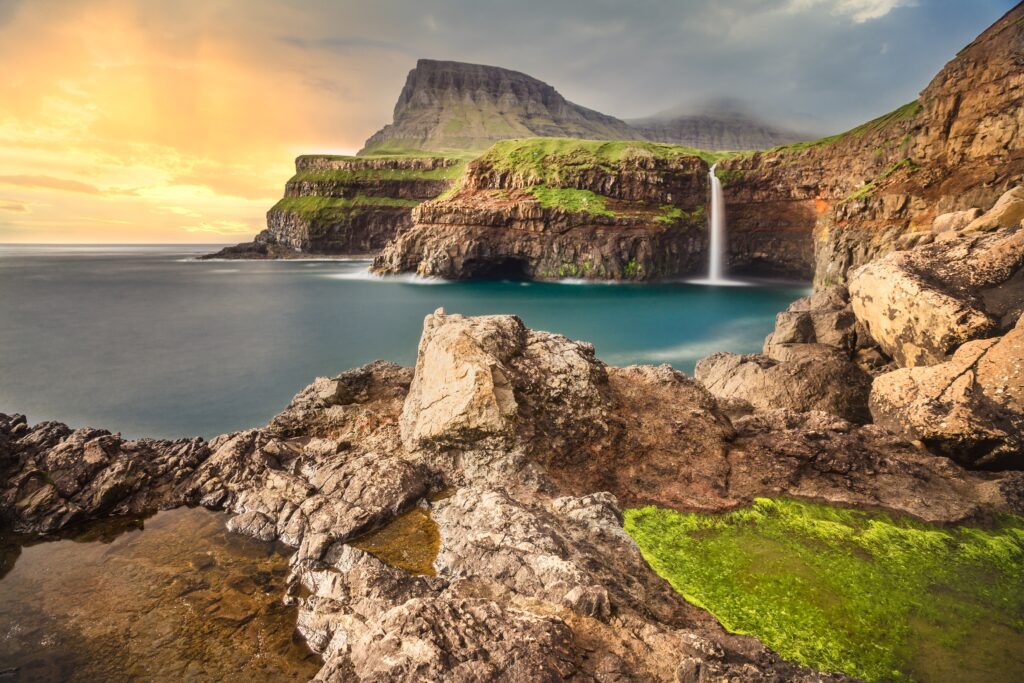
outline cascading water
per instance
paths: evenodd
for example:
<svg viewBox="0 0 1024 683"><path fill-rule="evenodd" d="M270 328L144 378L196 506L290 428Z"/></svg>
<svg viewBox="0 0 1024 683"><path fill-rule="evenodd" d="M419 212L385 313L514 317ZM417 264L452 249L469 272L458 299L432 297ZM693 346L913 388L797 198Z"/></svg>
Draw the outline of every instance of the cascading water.
<svg viewBox="0 0 1024 683"><path fill-rule="evenodd" d="M723 272L725 256L725 222L723 193L720 180L716 176L716 163L711 166L709 174L711 193L710 228L709 262L708 279L710 283L726 282Z"/></svg>

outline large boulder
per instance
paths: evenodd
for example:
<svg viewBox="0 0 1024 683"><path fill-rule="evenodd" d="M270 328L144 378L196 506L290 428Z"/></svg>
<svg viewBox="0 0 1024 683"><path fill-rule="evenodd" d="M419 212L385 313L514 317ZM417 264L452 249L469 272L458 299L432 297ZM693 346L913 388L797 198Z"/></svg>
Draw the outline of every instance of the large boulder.
<svg viewBox="0 0 1024 683"><path fill-rule="evenodd" d="M722 399L743 399L759 410L786 408L800 412L818 410L842 417L854 422L865 422L869 419L867 400L871 384L871 378L853 363L837 355L823 354L802 356L792 361L778 361L763 355L742 355L730 353L716 353L702 360L696 365L695 376L715 397Z"/></svg>
<svg viewBox="0 0 1024 683"><path fill-rule="evenodd" d="M892 430L921 440L928 448L970 467L1003 468L1024 468L1024 315L1014 329L1002 337L969 342L960 347L949 361L932 366L902 369L876 377L870 396L870 409L876 423Z"/></svg>
<svg viewBox="0 0 1024 683"><path fill-rule="evenodd" d="M1011 327L1024 305L1024 231L1017 224L988 233L975 226L988 219L999 226L1010 202L995 208L975 221L962 232L946 232L933 242L891 254L859 268L851 277L849 289L853 310L858 320L887 354L903 368L940 363L962 343L992 336Z"/></svg>
<svg viewBox="0 0 1024 683"><path fill-rule="evenodd" d="M1001 196L991 210L971 221L965 228L969 231L988 231L1019 225L1024 218L1024 186L1018 186L1008 191Z"/></svg>
<svg viewBox="0 0 1024 683"><path fill-rule="evenodd" d="M517 316L466 317L459 315L446 315L441 309L426 317L413 380L403 408L400 425L403 443L408 451L455 449L551 449L559 451L584 439L604 432L604 392L608 381L604 364L595 358L593 345L574 341L557 334L528 330Z"/></svg>
<svg viewBox="0 0 1024 683"><path fill-rule="evenodd" d="M764 354L777 360L790 360L803 354L804 350L793 345L825 345L849 356L857 344L857 332L856 319L849 304L846 286L834 285L797 300L776 316L775 330L765 339ZM817 354L819 349L807 349L808 353Z"/></svg>

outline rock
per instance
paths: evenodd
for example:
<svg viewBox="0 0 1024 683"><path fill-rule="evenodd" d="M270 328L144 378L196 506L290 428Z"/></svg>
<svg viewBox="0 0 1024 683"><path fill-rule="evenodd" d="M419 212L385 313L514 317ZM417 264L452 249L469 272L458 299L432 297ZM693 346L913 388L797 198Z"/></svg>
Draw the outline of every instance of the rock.
<svg viewBox="0 0 1024 683"><path fill-rule="evenodd" d="M832 355L820 347L828 347L848 358L857 344L857 333L856 318L849 304L847 288L836 285L795 301L783 312L777 314L775 330L765 339L764 354L771 358L781 361L793 360L806 355ZM796 348L804 345L819 345L813 349Z"/></svg>
<svg viewBox="0 0 1024 683"><path fill-rule="evenodd" d="M637 138L636 134L622 121L569 102L551 86L525 74L501 68L458 62L421 59L409 73L394 110L394 121L372 135L365 144L359 155L398 149L439 150L464 149L483 149L501 139L542 137L626 140ZM501 126L491 125L491 118L501 120Z"/></svg>
<svg viewBox="0 0 1024 683"><path fill-rule="evenodd" d="M957 238L921 246L909 251L895 253L873 262L856 271L851 277L850 292L854 313L884 351L902 367L937 364L964 342L997 334L1008 314L1017 316L1024 301L1024 230L1016 227L987 234L974 232L956 233Z"/></svg>
<svg viewBox="0 0 1024 683"><path fill-rule="evenodd" d="M1024 144L1020 116L1024 85L1019 76L1024 55L1024 8L1017 5L952 58L923 90L917 100L844 133L810 144L794 145L722 159L716 171L723 182L729 226L730 266L734 271L762 267L772 257L790 262L802 254L817 288L848 282L849 273L873 260L927 238L902 239L931 227L936 232L959 230L975 207L988 208L1003 194L1024 181L1020 153ZM1009 213L1001 226L1013 219Z"/></svg>
<svg viewBox="0 0 1024 683"><path fill-rule="evenodd" d="M764 356L723 353L714 354L698 362L694 376L716 397L739 398L747 401L757 409L766 410L782 407L798 411L821 410L858 422L868 421L867 399L871 384L870 378L853 363L838 355L826 352L817 354L798 354L797 360L781 362Z"/></svg>
<svg viewBox="0 0 1024 683"><path fill-rule="evenodd" d="M951 212L939 215L934 220L932 224L932 233L959 232L968 226L972 221L982 215L982 211L977 208L973 208L960 211Z"/></svg>
<svg viewBox="0 0 1024 683"><path fill-rule="evenodd" d="M875 381L871 392L870 405L875 422L894 431L922 441L927 447L968 467L1003 468L1024 468L1024 316L1004 337L969 342L958 348L950 360L933 366L902 369L879 376Z"/></svg>
<svg viewBox="0 0 1024 683"><path fill-rule="evenodd" d="M511 357L521 353L525 345L526 328L517 318L505 316L465 319L460 316L446 316L441 309L426 318L414 379L403 409L402 436L407 449L414 451L428 446L451 447L491 436L508 445L513 437L518 407L512 387L512 371L507 364Z"/></svg>
<svg viewBox="0 0 1024 683"><path fill-rule="evenodd" d="M387 246L374 261L373 270L384 273L410 272L448 279L541 279L574 278L612 280L646 280L672 278L702 272L706 264L707 236L707 163L682 148L666 149L649 143L631 142L626 148L601 146L594 143L532 139L501 142L468 165L456 193L419 205L414 212L415 226Z"/></svg>
<svg viewBox="0 0 1024 683"><path fill-rule="evenodd" d="M304 155L295 160L296 173L286 184L284 198L267 212L267 227L251 242L240 244L200 258L211 259L281 259L317 256L373 254L412 225L411 212L417 203L436 197L450 188L461 169L462 160L437 156L368 158Z"/></svg>
<svg viewBox="0 0 1024 683"><path fill-rule="evenodd" d="M594 347L556 335L528 330L516 316L488 316L472 318L446 314L440 309L425 319L414 379L403 408L401 425L403 442L409 451L450 448L511 450L515 447L556 451L604 429L601 412L602 386L608 382L603 366L594 357Z"/></svg>
<svg viewBox="0 0 1024 683"><path fill-rule="evenodd" d="M725 511L761 496L791 495L847 505L881 507L936 522L958 522L1022 508L1024 485L1017 474L972 473L874 425L859 427L828 413L762 409L750 416L740 400L730 401L734 424L705 387L667 366L608 368L595 357L592 345L529 329L513 316L470 318L439 312L427 317L415 372L381 361L312 383L265 427L205 440L127 441L102 430L73 430L54 422L30 427L23 416L0 416L0 523L4 529L53 532L84 519L196 503L229 511L231 530L294 547L286 599L299 610L297 629L325 662L317 680L515 677L663 680L696 675L729 680L840 680L783 661L752 638L726 633L710 614L688 603L649 568L622 526L622 507L652 503L685 509ZM414 506L431 515L440 539L431 576L413 576L348 544L363 534L388 524ZM454 494L424 499L429 492L454 486ZM244 622L245 613L224 617Z"/></svg>
<svg viewBox="0 0 1024 683"><path fill-rule="evenodd" d="M1024 218L1024 186L1018 186L1004 193L987 213L974 219L966 226L965 231L982 231L987 232L1003 228L1009 228L1019 225Z"/></svg>

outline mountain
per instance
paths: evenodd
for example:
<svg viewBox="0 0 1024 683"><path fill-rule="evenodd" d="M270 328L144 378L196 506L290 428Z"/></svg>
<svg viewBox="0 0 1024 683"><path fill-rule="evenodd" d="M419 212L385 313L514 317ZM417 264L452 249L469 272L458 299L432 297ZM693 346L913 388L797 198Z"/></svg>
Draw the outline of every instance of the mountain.
<svg viewBox="0 0 1024 683"><path fill-rule="evenodd" d="M621 120L569 102L551 86L526 74L497 67L456 62L420 59L410 72L394 110L394 120L368 139L359 155L364 155L387 150L483 150L498 140L527 137L560 137L592 139L633 139L638 134Z"/></svg>
<svg viewBox="0 0 1024 683"><path fill-rule="evenodd" d="M675 144L706 150L742 150L767 149L781 145L811 139L817 136L789 130L776 126L753 115L735 100L723 99L708 103L696 111L678 109L668 110L646 118L627 120L628 124L644 138L651 141Z"/></svg>

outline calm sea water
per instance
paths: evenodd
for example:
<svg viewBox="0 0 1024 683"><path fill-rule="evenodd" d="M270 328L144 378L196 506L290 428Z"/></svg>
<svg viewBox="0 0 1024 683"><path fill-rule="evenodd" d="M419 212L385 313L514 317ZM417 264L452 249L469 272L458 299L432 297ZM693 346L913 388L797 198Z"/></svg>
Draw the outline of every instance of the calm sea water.
<svg viewBox="0 0 1024 683"><path fill-rule="evenodd" d="M800 285L709 287L678 283L635 285L491 282L467 283L423 283L409 278L382 280L366 275L367 262L202 262L189 259L211 247L50 247L0 246L0 412L24 412L32 422L55 418L73 425L103 427L133 437L209 436L263 424L317 375L331 375L379 358L412 365L424 316L439 307L462 314L515 313L530 326L593 342L600 358L612 364L666 363L691 374L696 360L715 351L753 352L759 350L777 311L808 291Z"/></svg>

